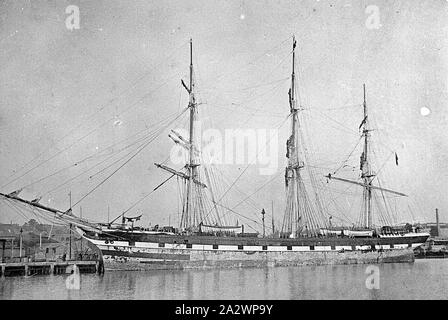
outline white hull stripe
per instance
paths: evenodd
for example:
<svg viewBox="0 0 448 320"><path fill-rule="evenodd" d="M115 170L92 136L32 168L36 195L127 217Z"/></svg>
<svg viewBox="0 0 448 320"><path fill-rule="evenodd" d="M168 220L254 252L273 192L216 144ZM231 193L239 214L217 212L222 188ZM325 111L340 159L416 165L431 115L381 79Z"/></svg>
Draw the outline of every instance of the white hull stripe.
<svg viewBox="0 0 448 320"><path fill-rule="evenodd" d="M272 251L276 252L283 251L297 251L301 252L308 251L337 251L370 250L373 248L369 245L361 246L248 246L226 245L203 245L193 244L188 246L185 244L169 244L167 243L162 246L158 243L146 242L135 242L135 245L130 246L128 241L115 241L107 243L103 240L88 239L100 249L102 250L121 251L132 251L150 249L165 249L203 251L234 251L255 252ZM408 244L380 245L375 245L375 249L392 250L396 249L415 248L420 246L424 243L414 243L410 245Z"/></svg>

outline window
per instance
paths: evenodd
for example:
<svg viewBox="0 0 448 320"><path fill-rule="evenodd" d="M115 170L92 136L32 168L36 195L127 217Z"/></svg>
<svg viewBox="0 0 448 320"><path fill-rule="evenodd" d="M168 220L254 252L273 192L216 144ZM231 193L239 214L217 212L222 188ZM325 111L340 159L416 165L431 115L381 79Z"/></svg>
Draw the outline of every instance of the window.
<svg viewBox="0 0 448 320"><path fill-rule="evenodd" d="M262 248L262 250L267 250L267 245L263 245Z"/></svg>
<svg viewBox="0 0 448 320"><path fill-rule="evenodd" d="M49 248L46 248L46 254L50 253L49 252Z"/></svg>
<svg viewBox="0 0 448 320"><path fill-rule="evenodd" d="M218 249L218 245L214 244L213 247L213 249Z"/></svg>
<svg viewBox="0 0 448 320"><path fill-rule="evenodd" d="M243 250L243 245L238 245L238 250Z"/></svg>
<svg viewBox="0 0 448 320"><path fill-rule="evenodd" d="M192 244L186 244L186 248L192 248Z"/></svg>
<svg viewBox="0 0 448 320"><path fill-rule="evenodd" d="M331 250L335 250L336 249L334 245L332 245L331 248Z"/></svg>
<svg viewBox="0 0 448 320"><path fill-rule="evenodd" d="M292 250L292 246L287 246L287 250Z"/></svg>
<svg viewBox="0 0 448 320"><path fill-rule="evenodd" d="M312 251L316 248L314 246L310 246L310 250Z"/></svg>
<svg viewBox="0 0 448 320"><path fill-rule="evenodd" d="M159 242L158 247L165 247L165 243L160 243Z"/></svg>

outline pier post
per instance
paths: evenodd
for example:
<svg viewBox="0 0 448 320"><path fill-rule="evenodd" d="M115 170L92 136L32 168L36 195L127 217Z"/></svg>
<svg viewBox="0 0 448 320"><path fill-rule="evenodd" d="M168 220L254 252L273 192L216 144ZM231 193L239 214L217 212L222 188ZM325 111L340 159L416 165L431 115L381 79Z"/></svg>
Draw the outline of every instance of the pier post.
<svg viewBox="0 0 448 320"><path fill-rule="evenodd" d="M437 236L440 236L440 230L439 219L438 208L435 209L436 213L436 228Z"/></svg>
<svg viewBox="0 0 448 320"><path fill-rule="evenodd" d="M6 267L7 266L3 265L1 267L1 277L5 277L5 273Z"/></svg>
<svg viewBox="0 0 448 320"><path fill-rule="evenodd" d="M24 265L25 271L25 276L28 276L29 274L29 268L28 264L26 264Z"/></svg>
<svg viewBox="0 0 448 320"><path fill-rule="evenodd" d="M96 271L98 275L103 275L104 273L104 263L102 259L96 262Z"/></svg>
<svg viewBox="0 0 448 320"><path fill-rule="evenodd" d="M53 274L54 276L55 272L55 265L56 264L52 263L50 265L50 274Z"/></svg>
<svg viewBox="0 0 448 320"><path fill-rule="evenodd" d="M6 244L6 240L3 240L2 243L2 255L1 262L4 263L5 263L5 256Z"/></svg>
<svg viewBox="0 0 448 320"><path fill-rule="evenodd" d="M22 236L23 231L21 227L20 232L20 237L19 252L20 262L22 262L22 245L23 241Z"/></svg>

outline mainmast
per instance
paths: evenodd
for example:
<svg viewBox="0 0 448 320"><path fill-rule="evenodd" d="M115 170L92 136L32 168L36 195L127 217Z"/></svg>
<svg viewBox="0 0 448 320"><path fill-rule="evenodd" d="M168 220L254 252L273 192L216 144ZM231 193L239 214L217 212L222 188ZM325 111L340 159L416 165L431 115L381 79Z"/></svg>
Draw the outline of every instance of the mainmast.
<svg viewBox="0 0 448 320"><path fill-rule="evenodd" d="M295 95L295 55L296 41L294 36L293 39L292 63L291 82L291 87L288 93L289 99L291 122L291 134L287 142L287 152L286 156L288 160L287 166L285 170L285 183L287 191L287 201L285 214L282 229L282 233L288 234L288 236L293 237L298 233L300 218L301 220L299 206L300 205L299 196L301 185L300 169L304 167L303 162L299 161L298 148L298 128L299 124L298 117L298 110Z"/></svg>
<svg viewBox="0 0 448 320"><path fill-rule="evenodd" d="M299 173L300 166L298 166L297 141L297 133L298 119L295 96L295 53L296 41L294 36L293 38L292 64L291 81L291 86L288 93L289 99L291 122L291 133L289 138L287 141L287 152L286 156L288 159L287 166L285 169L285 183L287 191L287 201L285 215L282 230L282 232L286 233L289 237L294 236L298 229L299 215L299 207L298 198L295 196L298 190L297 181L297 176Z"/></svg>
<svg viewBox="0 0 448 320"><path fill-rule="evenodd" d="M285 170L286 206L282 227L281 237L296 237L314 235L318 233L322 223L321 218L315 208L313 203L313 199L309 197L302 176L302 170L305 166L304 160L306 157L304 143L299 118L299 112L303 109L296 97L298 93L296 91L295 56L296 42L295 37L293 37L292 60L291 87L288 92L290 109L291 125L291 134L287 141L287 151L286 156L288 160Z"/></svg>
<svg viewBox="0 0 448 320"><path fill-rule="evenodd" d="M293 43L292 62L291 85L289 96L290 102L290 113L292 117L292 122L291 135L290 137L291 141L289 141L291 148L291 154L288 163L288 167L293 168L298 161L297 144L297 137L298 115L298 111L296 107L295 92L295 55L296 41L294 36L293 38Z"/></svg>

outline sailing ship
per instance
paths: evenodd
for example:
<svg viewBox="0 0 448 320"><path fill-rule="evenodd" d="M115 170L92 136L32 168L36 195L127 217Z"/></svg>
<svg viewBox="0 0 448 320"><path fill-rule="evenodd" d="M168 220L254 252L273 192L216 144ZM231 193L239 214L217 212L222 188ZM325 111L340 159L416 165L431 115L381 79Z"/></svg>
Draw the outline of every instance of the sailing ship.
<svg viewBox="0 0 448 320"><path fill-rule="evenodd" d="M169 173L170 177L159 185L155 190L172 177L180 178L184 187L181 218L179 228L170 226L146 228L133 225L142 217L126 217L124 213L112 221L105 223L95 223L74 215L71 209L62 211L39 203L39 199L31 201L19 197L20 191L0 194L3 198L47 213L71 226L100 250L106 270L134 270L239 267L290 266L329 264L351 264L401 262L410 262L414 260L413 250L425 243L429 235L410 225L399 229L389 226L374 226L372 216L372 192L376 190L401 196L405 194L373 185L375 174L370 166L369 147L370 131L364 84L364 118L361 124L364 146L360 161L361 182L327 174L326 179L355 184L363 188L363 198L362 223L357 227L331 227L319 213L321 209L308 194L302 175L306 162L300 152L301 144L299 114L302 106L297 102L295 64L296 41L293 37L291 84L289 91L289 117L291 121L291 131L286 144L287 165L285 171L286 204L281 231L268 236L247 232L242 225L223 225L219 218L219 201L214 197L210 174L206 165L201 163L201 155L197 140L198 133L194 125L198 115L198 104L196 100L193 73L193 46L190 38L189 83L180 82L189 94L189 140L172 130L170 137L188 152L188 161L181 172L160 163L154 165ZM208 210L204 204L205 193L212 204ZM208 217L212 212L216 212L214 224Z"/></svg>

